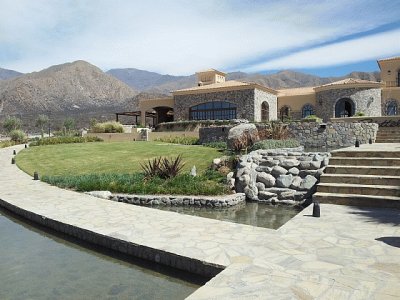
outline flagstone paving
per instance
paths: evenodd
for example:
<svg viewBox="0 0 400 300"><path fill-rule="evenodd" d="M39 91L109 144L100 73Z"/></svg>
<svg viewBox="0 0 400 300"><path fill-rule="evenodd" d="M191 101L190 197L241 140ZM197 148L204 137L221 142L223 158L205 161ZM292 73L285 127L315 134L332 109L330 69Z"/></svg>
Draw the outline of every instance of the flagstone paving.
<svg viewBox="0 0 400 300"><path fill-rule="evenodd" d="M77 235L95 234L101 238L91 237L94 242L110 240L109 246L130 254L131 247L143 246L145 251L132 250L132 254L202 274L201 265L224 269L188 298L191 299L400 299L400 211L394 209L360 208L327 204L321 204L321 218L311 217L312 207L308 207L279 229L273 230L191 216L105 200L67 190L62 190L34 180L11 163L13 149L22 150L20 146L0 150L0 204L26 216L39 216L45 224L63 230L68 227L73 234L78 227L82 230Z"/></svg>

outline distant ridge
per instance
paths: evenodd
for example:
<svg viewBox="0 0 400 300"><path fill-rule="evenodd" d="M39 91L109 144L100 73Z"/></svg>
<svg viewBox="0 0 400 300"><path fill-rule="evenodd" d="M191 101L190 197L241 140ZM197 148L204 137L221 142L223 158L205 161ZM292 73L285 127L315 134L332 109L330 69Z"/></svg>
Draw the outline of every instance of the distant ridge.
<svg viewBox="0 0 400 300"><path fill-rule="evenodd" d="M5 80L20 76L21 75L23 75L24 74L13 70L11 70L0 68L0 80Z"/></svg>
<svg viewBox="0 0 400 300"><path fill-rule="evenodd" d="M250 74L242 72L233 72L227 74L227 80L236 80L248 82L253 82L275 89L305 87L316 86L329 83L347 78L354 78L373 81L380 81L380 76L379 72L353 72L347 75L339 77L320 77L295 71L286 70L273 74L264 75L262 74ZM192 87L196 85L196 75L184 76L163 75L158 73L130 68L126 69L110 69L107 73L119 79L137 90L164 94L168 94L172 91Z"/></svg>

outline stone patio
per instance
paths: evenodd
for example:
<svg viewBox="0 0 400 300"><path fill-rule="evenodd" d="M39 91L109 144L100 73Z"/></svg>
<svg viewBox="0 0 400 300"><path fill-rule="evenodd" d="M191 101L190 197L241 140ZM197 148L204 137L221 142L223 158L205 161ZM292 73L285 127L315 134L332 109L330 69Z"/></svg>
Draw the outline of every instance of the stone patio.
<svg viewBox="0 0 400 300"><path fill-rule="evenodd" d="M213 220L109 201L70 191L62 190L34 180L11 163L13 149L20 150L24 147L0 148L0 205L44 225L117 250L203 275L220 273L189 297L189 299L394 299L400 298L400 211L395 209L363 208L325 204L321 204L321 218L311 218L312 207L308 207L278 230L274 230Z"/></svg>

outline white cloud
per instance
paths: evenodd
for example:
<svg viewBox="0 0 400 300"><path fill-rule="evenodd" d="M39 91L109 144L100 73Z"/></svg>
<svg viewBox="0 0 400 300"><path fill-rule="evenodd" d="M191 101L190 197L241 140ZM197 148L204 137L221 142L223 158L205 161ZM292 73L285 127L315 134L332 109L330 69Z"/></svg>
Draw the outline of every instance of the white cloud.
<svg viewBox="0 0 400 300"><path fill-rule="evenodd" d="M274 54L317 45L323 42L334 40L342 36L364 31L399 19L400 8L390 1L343 0L331 1L298 1L294 0L282 1L242 1L238 0L200 1L178 0L174 1L84 0L65 1L61 0L0 0L0 67L10 68L25 72L42 69L51 65L81 59L86 60L104 69L123 67L133 67L165 73L176 74L189 74L201 69L211 67L227 70L246 63L251 64Z"/></svg>
<svg viewBox="0 0 400 300"><path fill-rule="evenodd" d="M355 39L328 45L295 53L276 59L257 64L250 67L245 70L252 72L266 70L274 70L296 68L315 68L340 65L387 57L400 54L400 29L399 29Z"/></svg>

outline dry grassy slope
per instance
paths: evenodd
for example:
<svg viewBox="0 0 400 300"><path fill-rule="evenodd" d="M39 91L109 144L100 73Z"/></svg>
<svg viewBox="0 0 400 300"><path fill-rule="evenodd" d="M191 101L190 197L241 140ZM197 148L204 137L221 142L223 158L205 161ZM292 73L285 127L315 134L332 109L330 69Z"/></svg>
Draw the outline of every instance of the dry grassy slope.
<svg viewBox="0 0 400 300"><path fill-rule="evenodd" d="M1 114L28 114L44 112L59 112L76 111L97 110L113 107L117 108L126 106L130 101L138 92L115 78L103 72L98 68L84 61L76 61L76 62L53 66L39 72L34 72L12 79L0 81L0 104Z"/></svg>

